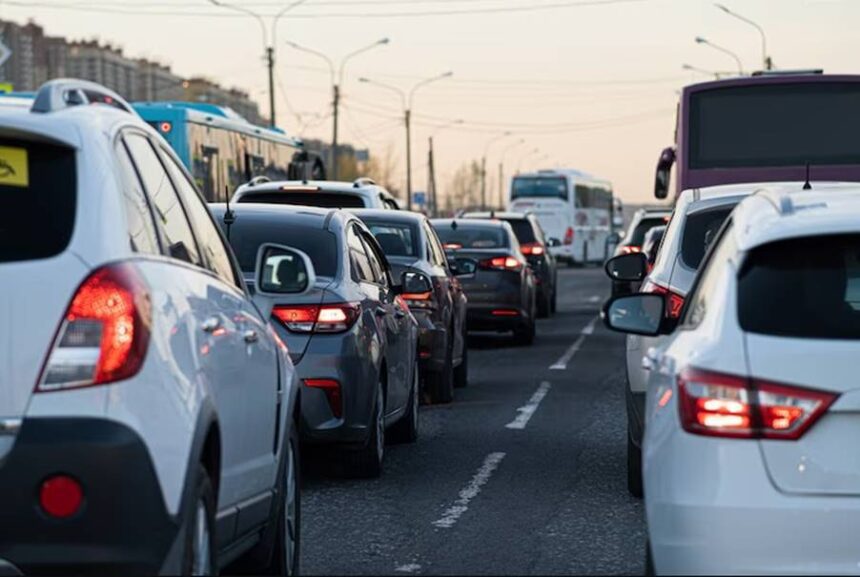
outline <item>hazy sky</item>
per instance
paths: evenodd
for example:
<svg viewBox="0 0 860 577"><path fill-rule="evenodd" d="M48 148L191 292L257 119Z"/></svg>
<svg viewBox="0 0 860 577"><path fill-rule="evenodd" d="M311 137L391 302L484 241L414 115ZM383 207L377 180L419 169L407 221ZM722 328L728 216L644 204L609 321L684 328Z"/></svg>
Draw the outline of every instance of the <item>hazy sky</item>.
<svg viewBox="0 0 860 577"><path fill-rule="evenodd" d="M437 133L437 174L442 190L456 167L482 156L488 140L509 130L515 134L491 145L487 161L495 192L499 153L524 137L526 143L506 153L506 177L516 170L557 166L574 167L611 180L622 199L633 201L649 201L658 151L672 143L676 92L681 85L708 78L682 69L683 62L709 70L731 71L737 67L731 57L693 41L698 34L739 54L747 71L760 68L760 37L754 28L719 11L707 0L644 0L624 2L554 0L309 0L283 17L278 27L278 124L289 132L330 139L330 79L324 61L286 46L287 39L325 53L335 59L385 36L392 43L356 57L347 64L340 139L381 154L390 149L398 160L398 170L405 174L403 126L397 94L356 81L362 75L406 89L422 78L452 70L455 76L417 91L414 104L413 175L415 191L426 188L427 136L452 119L466 121ZM268 111L260 26L254 19L212 6L207 0L8 0L0 3L0 17L22 22L33 17L50 34L102 39L122 46L129 55L162 59L182 75L203 75L247 89ZM826 72L860 72L860 0L724 0L730 8L761 24L767 32L768 50L779 68L823 67ZM481 10L527 6L527 11L468 14L395 16L391 13ZM289 3L275 0L237 0L233 3L270 15Z"/></svg>

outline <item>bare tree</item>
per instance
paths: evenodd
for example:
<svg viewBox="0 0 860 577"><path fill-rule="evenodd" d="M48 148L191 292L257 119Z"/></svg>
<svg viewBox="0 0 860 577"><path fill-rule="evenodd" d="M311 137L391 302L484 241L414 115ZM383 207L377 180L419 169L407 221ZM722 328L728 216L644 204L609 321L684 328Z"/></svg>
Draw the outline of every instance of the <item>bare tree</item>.
<svg viewBox="0 0 860 577"><path fill-rule="evenodd" d="M449 181L445 203L446 210L454 210L476 206L480 203L481 177L481 167L479 163L473 160L461 165L455 172Z"/></svg>

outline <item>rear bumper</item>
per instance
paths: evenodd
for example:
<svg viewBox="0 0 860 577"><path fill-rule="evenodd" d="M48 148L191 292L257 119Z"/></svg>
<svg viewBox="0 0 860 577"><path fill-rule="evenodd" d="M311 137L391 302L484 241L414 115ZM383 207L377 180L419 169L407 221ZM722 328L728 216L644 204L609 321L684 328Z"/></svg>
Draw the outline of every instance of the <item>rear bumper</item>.
<svg viewBox="0 0 860 577"><path fill-rule="evenodd" d="M467 329L471 331L504 331L517 329L527 322L528 314L520 306L512 306L506 303L500 303L496 305L469 305L467 312ZM507 314L499 314L502 310Z"/></svg>
<svg viewBox="0 0 860 577"><path fill-rule="evenodd" d="M0 575L11 574L18 570L26 574L155 574L162 571L169 551L179 535L180 522L168 514L152 462L144 442L131 429L114 421L90 418L26 418L13 448L0 467ZM38 505L39 488L44 480L58 473L77 479L84 489L84 501L79 511L67 519L50 518Z"/></svg>

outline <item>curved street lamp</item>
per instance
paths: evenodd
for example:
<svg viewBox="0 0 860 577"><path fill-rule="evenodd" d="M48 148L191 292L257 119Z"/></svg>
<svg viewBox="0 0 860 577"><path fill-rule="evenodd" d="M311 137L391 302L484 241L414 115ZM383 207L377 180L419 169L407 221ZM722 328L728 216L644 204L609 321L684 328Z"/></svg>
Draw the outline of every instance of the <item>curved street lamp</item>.
<svg viewBox="0 0 860 577"><path fill-rule="evenodd" d="M740 75L744 74L742 62L741 61L737 54L721 46L715 44L703 37L698 36L694 39L696 43L705 45L709 46L714 49L724 53L728 55L734 59L738 67L738 71Z"/></svg>
<svg viewBox="0 0 860 577"><path fill-rule="evenodd" d="M760 25L746 17L734 12L724 5L720 3L715 3L714 6L729 15L748 24L756 29L761 37L762 59L763 65L765 70L770 70L773 68L771 59L767 53L767 40L764 30Z"/></svg>

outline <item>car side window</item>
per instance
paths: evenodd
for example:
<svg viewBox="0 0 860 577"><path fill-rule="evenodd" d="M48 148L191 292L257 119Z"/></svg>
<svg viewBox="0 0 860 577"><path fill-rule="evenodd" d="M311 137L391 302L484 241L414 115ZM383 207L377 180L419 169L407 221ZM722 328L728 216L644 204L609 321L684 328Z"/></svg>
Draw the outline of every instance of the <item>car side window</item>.
<svg viewBox="0 0 860 577"><path fill-rule="evenodd" d="M200 248L207 260L208 268L228 284L239 287L236 274L227 248L213 221L209 212L198 192L190 182L184 172L170 155L162 150L161 157L187 210L196 233Z"/></svg>
<svg viewBox="0 0 860 577"><path fill-rule="evenodd" d="M374 245L375 241L371 241L367 235L362 235L361 239L365 247L374 276L374 282L382 286L388 287L388 278L386 272L386 267L382 258L379 252Z"/></svg>
<svg viewBox="0 0 860 577"><path fill-rule="evenodd" d="M126 217L130 246L133 252L148 254L162 254L158 241L158 233L154 223L149 203L125 147L118 142L115 150L121 172L122 184L122 199Z"/></svg>
<svg viewBox="0 0 860 577"><path fill-rule="evenodd" d="M535 218L533 217L528 220L532 225L534 232L535 236L541 244L546 245L546 239L543 230Z"/></svg>
<svg viewBox="0 0 860 577"><path fill-rule="evenodd" d="M434 230L426 223L424 225L424 230L428 243L428 257L435 266L446 267L447 262L444 251L438 238Z"/></svg>
<svg viewBox="0 0 860 577"><path fill-rule="evenodd" d="M347 228L347 243L349 251L351 270L353 280L360 282L367 282L374 283L376 282L369 258L365 250L364 245L353 224Z"/></svg>
<svg viewBox="0 0 860 577"><path fill-rule="evenodd" d="M151 202L156 220L160 223L167 245L165 251L169 257L200 266L201 260L191 227L184 210L164 168L147 138L138 134L126 134L124 139L129 153Z"/></svg>
<svg viewBox="0 0 860 577"><path fill-rule="evenodd" d="M737 248L732 231L732 224L730 220L712 248L712 250L701 265L700 276L692 288L682 326L689 328L693 328L699 325L706 315L707 307L714 299L718 298L717 283L720 274L731 256L736 252Z"/></svg>

